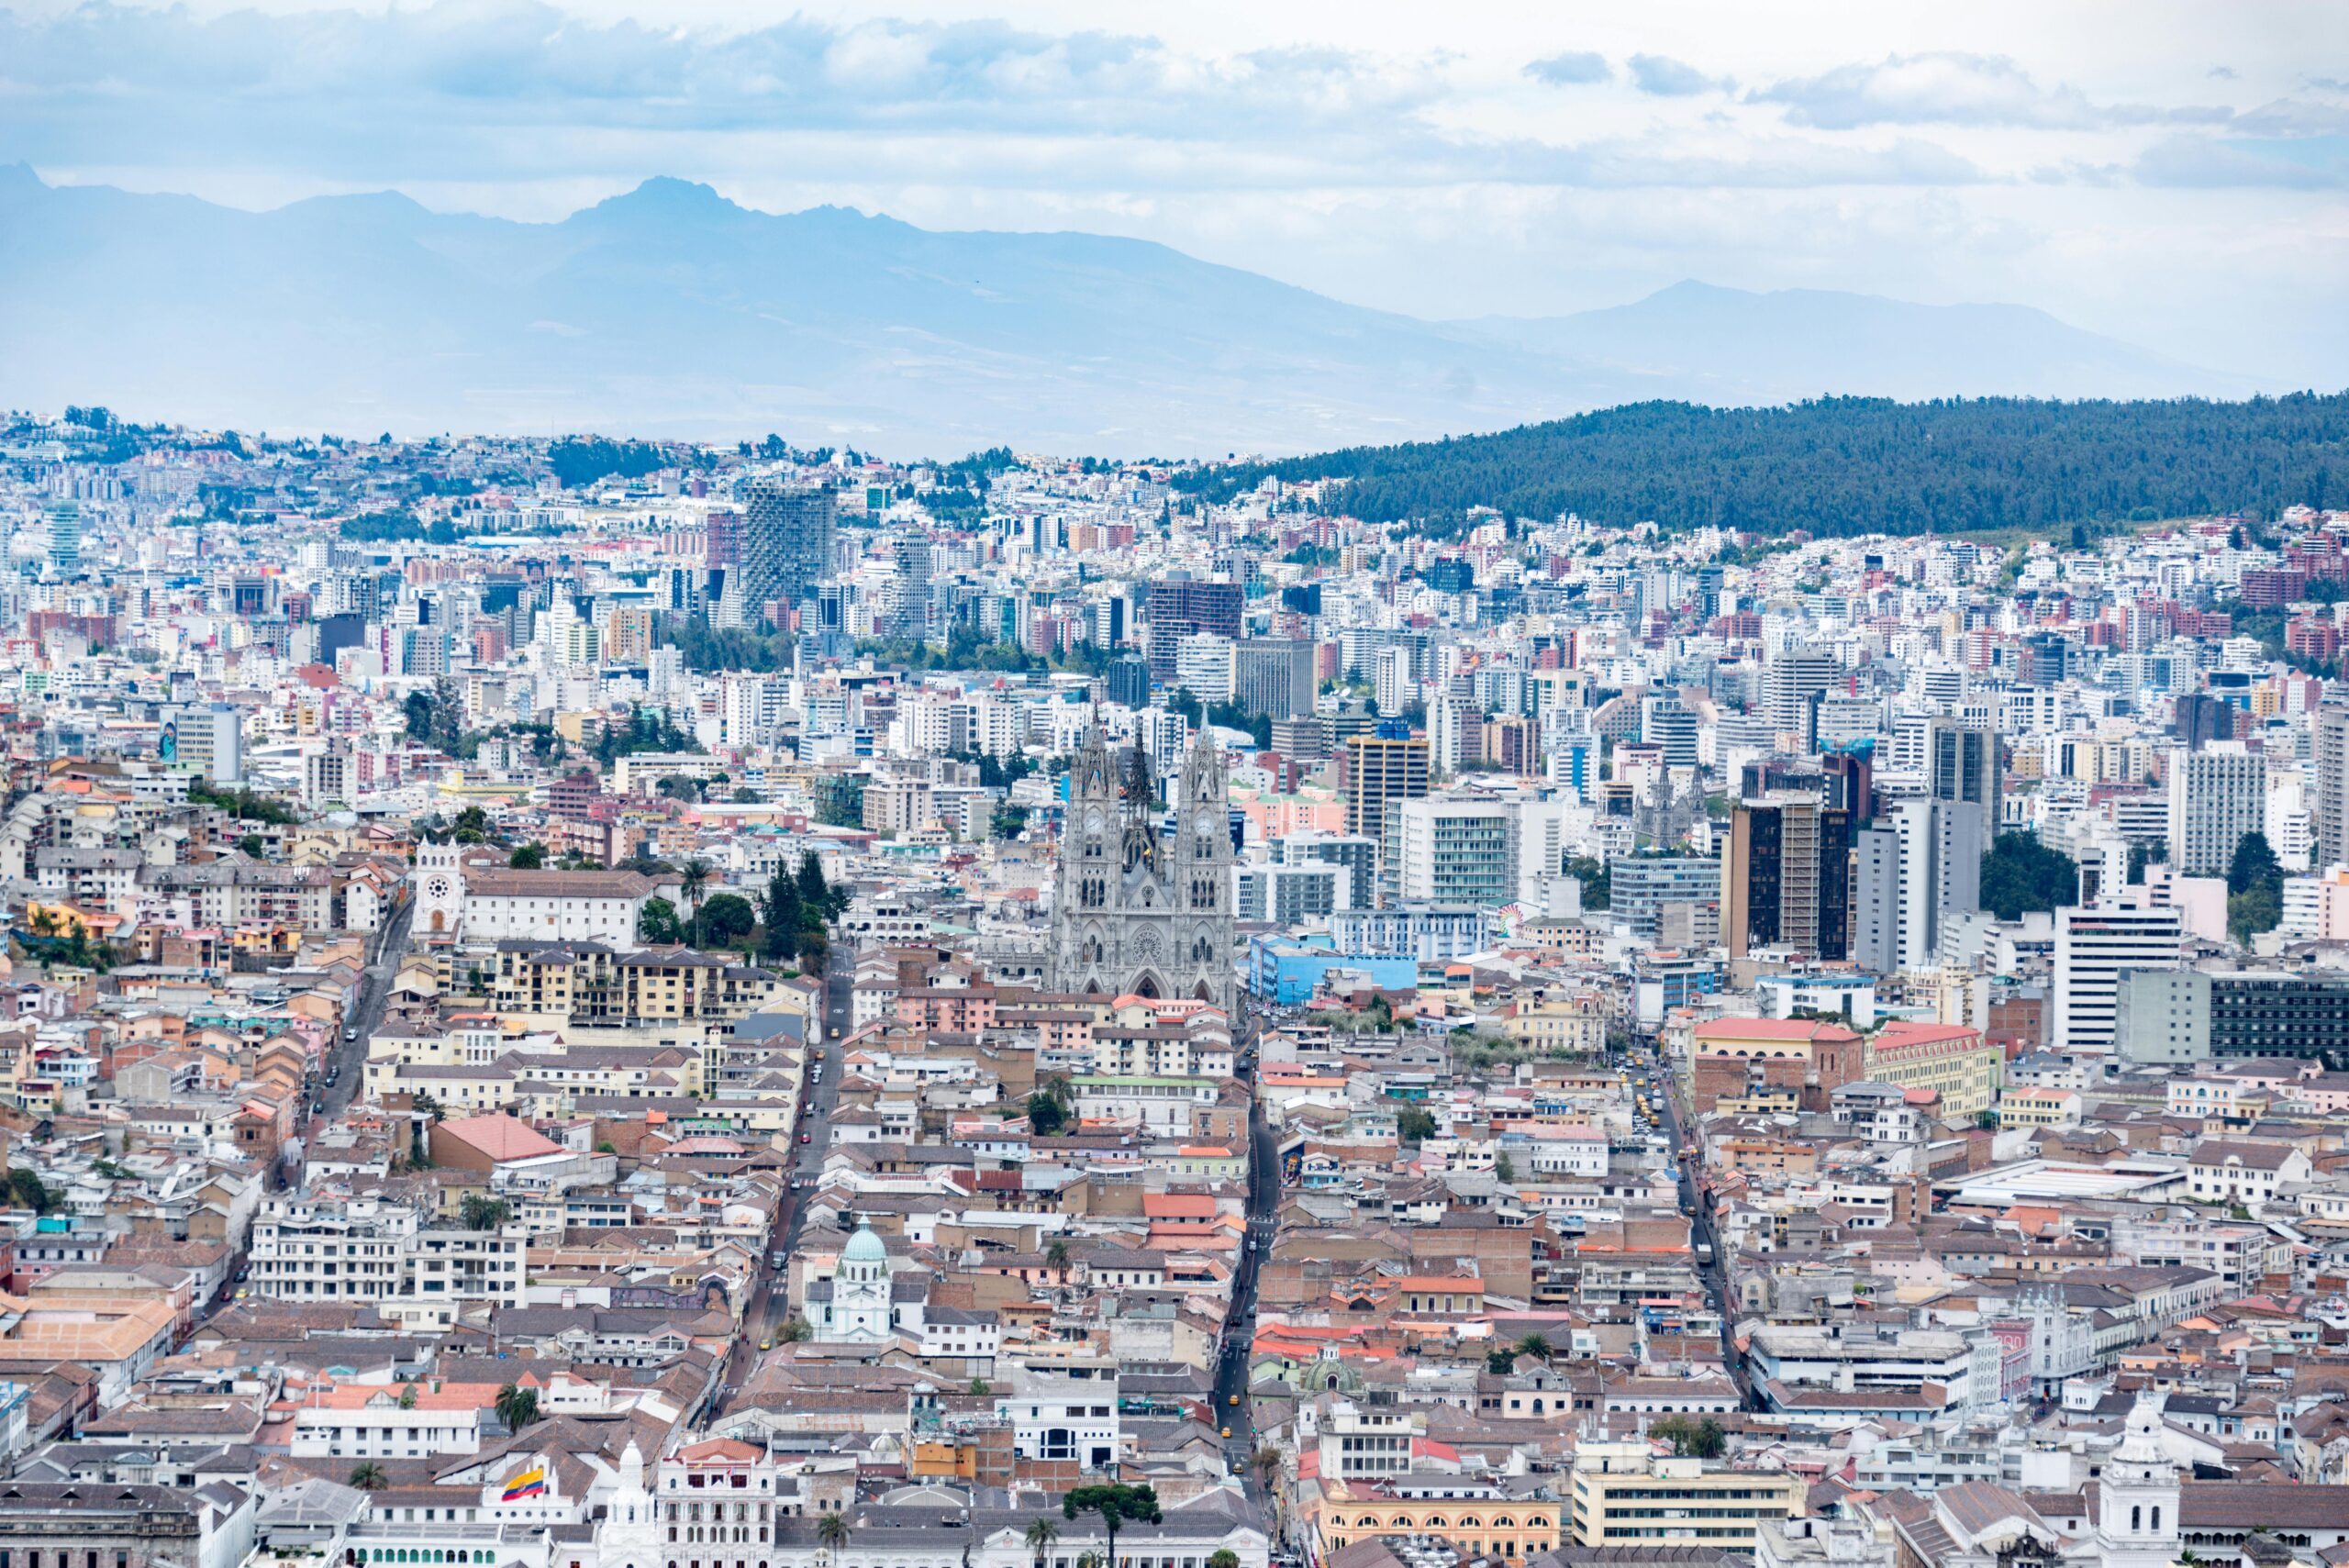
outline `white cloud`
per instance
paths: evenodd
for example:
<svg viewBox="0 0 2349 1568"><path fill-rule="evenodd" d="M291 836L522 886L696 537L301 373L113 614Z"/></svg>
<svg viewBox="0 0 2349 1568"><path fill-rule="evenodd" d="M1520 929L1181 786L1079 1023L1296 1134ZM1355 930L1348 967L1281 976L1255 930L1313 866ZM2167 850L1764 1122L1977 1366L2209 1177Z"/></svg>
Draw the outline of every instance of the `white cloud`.
<svg viewBox="0 0 2349 1568"><path fill-rule="evenodd" d="M1778 82L1753 95L1757 101L1783 106L1792 122L1818 128L1844 129L1877 125L1930 125L2024 127L2042 129L2081 129L2129 125L2222 121L2231 116L2227 108L2204 106L2163 106L2094 103L2070 85L2046 89L2011 58L1947 51L1890 57L1875 64L1844 64L1813 76Z"/></svg>
<svg viewBox="0 0 2349 1568"><path fill-rule="evenodd" d="M1627 61L1632 83L1642 93L1658 96L1689 96L1717 90L1725 90L1733 85L1727 78L1717 80L1684 61L1664 55L1635 53Z"/></svg>
<svg viewBox="0 0 2349 1568"><path fill-rule="evenodd" d="M1553 85L1582 85L1607 82L1612 78L1613 72L1604 56L1594 51L1568 51L1531 61L1524 67L1524 73L1532 79Z"/></svg>

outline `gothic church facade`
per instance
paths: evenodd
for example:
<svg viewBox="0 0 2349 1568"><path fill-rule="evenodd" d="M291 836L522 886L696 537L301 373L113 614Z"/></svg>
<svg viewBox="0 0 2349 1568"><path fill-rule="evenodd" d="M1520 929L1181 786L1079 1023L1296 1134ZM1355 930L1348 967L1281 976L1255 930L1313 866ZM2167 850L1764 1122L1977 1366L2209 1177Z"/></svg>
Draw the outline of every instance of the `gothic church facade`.
<svg viewBox="0 0 2349 1568"><path fill-rule="evenodd" d="M1073 762L1053 911L1052 956L1055 988L1073 993L1205 1000L1236 1019L1233 942L1234 891L1226 774L1219 748L1205 739L1192 748L1172 801L1162 800L1151 763L1139 747L1113 755L1097 727ZM1163 817L1171 804L1174 831L1166 833Z"/></svg>

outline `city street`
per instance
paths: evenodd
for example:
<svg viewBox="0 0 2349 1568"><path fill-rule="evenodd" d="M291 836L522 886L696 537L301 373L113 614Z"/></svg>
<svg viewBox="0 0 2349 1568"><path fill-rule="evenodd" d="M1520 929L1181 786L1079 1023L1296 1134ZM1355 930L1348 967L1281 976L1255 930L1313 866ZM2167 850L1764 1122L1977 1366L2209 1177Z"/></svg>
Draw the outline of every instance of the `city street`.
<svg viewBox="0 0 2349 1568"><path fill-rule="evenodd" d="M775 1341L788 1318L787 1261L797 1246L806 1200L817 1185L828 1151L830 1117L838 1105L843 1052L839 1038L847 1034L852 1003L853 953L837 946L828 954L824 994L811 1025L807 1064L810 1074L821 1063L822 1080L807 1084L798 1126L792 1135L795 1156L790 1170L802 1185L798 1191L786 1191L752 1294L742 1316L743 1327L727 1358L724 1383L737 1387L757 1365L760 1343ZM786 1260L786 1271L773 1270L770 1260L778 1253ZM796 1140L802 1130L810 1136L806 1146Z"/></svg>
<svg viewBox="0 0 2349 1568"><path fill-rule="evenodd" d="M1251 1104L1248 1239L1241 1252L1217 1370L1214 1422L1232 1434L1224 1445L1228 1462L1241 1465L1250 1494L1263 1504L1258 1480L1246 1467L1257 1446L1248 1390L1251 1349L1254 1333L1260 1262L1269 1255L1275 1237L1280 1188L1275 1137L1259 1105Z"/></svg>
<svg viewBox="0 0 2349 1568"><path fill-rule="evenodd" d="M361 974L359 1002L345 1023L348 1029L355 1030L355 1039L336 1038L330 1042L324 1064L335 1073L337 1081L329 1086L322 1076L312 1095L326 1106L325 1119L330 1120L351 1103L362 1086L363 1066L373 1033L381 1025L397 965L406 951L406 939L415 906L413 898L401 897L394 905L384 930L379 935L374 959Z"/></svg>
<svg viewBox="0 0 2349 1568"><path fill-rule="evenodd" d="M1759 1408L1759 1402L1734 1341L1735 1313L1729 1297L1725 1254L1710 1226L1708 1211L1698 1200L1694 1176L1701 1165L1701 1150L1697 1160L1681 1160L1682 1152L1695 1148L1686 1132L1677 1079L1667 1067L1664 1090L1656 1097L1670 1155L1675 1162L1680 1207L1691 1218L1691 1245L1710 1248L1709 1262L1700 1256L1695 1266L1711 1307L1719 1313L1721 1324L1721 1348L1726 1366L1738 1387L1745 1408Z"/></svg>

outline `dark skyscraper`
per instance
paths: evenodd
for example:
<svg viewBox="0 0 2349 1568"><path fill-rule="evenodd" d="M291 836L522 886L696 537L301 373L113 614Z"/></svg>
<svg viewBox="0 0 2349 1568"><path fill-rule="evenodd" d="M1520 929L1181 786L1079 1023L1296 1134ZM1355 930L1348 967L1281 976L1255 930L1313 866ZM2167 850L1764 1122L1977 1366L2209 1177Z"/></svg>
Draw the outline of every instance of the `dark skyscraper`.
<svg viewBox="0 0 2349 1568"><path fill-rule="evenodd" d="M1174 676L1177 650L1183 637L1203 632L1235 639L1239 638L1243 592L1236 583L1177 578L1152 583L1148 604L1148 656L1152 676L1163 682Z"/></svg>
<svg viewBox="0 0 2349 1568"><path fill-rule="evenodd" d="M738 606L741 623L754 627L766 624L765 606L779 602L786 607L798 606L827 571L830 554L836 503L835 494L828 488L791 484L777 479L756 479L744 484L740 494L744 506L739 528L739 595L730 583L724 595L730 610Z"/></svg>

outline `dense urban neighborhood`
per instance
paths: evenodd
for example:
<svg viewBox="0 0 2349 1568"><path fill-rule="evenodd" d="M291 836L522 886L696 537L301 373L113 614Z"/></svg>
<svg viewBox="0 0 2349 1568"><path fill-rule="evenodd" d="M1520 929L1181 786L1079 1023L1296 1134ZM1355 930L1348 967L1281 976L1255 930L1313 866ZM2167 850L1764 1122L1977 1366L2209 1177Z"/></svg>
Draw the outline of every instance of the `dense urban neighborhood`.
<svg viewBox="0 0 2349 1568"><path fill-rule="evenodd" d="M0 1568L2284 1568L2349 1563L2349 518L2317 494L1952 532L1807 493L1835 528L1587 520L1556 497L1418 503L1394 466L1108 462L996 450L926 464L764 441L288 439L150 425L82 406L0 427L0 891L9 929L0 993Z"/></svg>

